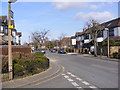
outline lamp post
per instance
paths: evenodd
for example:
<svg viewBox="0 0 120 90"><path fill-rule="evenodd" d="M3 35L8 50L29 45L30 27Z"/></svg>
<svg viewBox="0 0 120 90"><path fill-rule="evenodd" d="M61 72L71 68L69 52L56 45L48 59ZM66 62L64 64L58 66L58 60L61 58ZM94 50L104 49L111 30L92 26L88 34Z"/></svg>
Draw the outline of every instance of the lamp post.
<svg viewBox="0 0 120 90"><path fill-rule="evenodd" d="M110 49L109 40L109 29L107 28L104 29L107 30L107 39L108 45L107 43L108 51L108 58L109 56Z"/></svg>
<svg viewBox="0 0 120 90"><path fill-rule="evenodd" d="M13 79L13 74L12 61L12 49L11 40L12 42L11 33L11 29L14 27L11 27L11 3L13 3L17 1L18 0L8 0L8 67L9 71L8 69L9 73L9 80Z"/></svg>

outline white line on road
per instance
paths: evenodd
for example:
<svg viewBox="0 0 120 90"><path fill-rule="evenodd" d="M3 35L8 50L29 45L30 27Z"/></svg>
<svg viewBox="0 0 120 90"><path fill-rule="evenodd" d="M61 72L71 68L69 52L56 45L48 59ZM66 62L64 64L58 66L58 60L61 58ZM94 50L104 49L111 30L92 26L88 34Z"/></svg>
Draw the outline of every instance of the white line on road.
<svg viewBox="0 0 120 90"><path fill-rule="evenodd" d="M88 82L84 81L82 83L86 85L90 85Z"/></svg>
<svg viewBox="0 0 120 90"><path fill-rule="evenodd" d="M71 74L72 77L77 77L75 75Z"/></svg>
<svg viewBox="0 0 120 90"><path fill-rule="evenodd" d="M72 82L72 86L73 85L76 87L80 86L75 82Z"/></svg>
<svg viewBox="0 0 120 90"><path fill-rule="evenodd" d="M70 77L66 75L63 77L68 78Z"/></svg>
<svg viewBox="0 0 120 90"><path fill-rule="evenodd" d="M70 71L69 73L68 71L67 74L71 75Z"/></svg>
<svg viewBox="0 0 120 90"><path fill-rule="evenodd" d="M89 86L89 88L98 88L94 86L93 86Z"/></svg>
<svg viewBox="0 0 120 90"><path fill-rule="evenodd" d="M83 88L81 87L75 87L79 89L79 88Z"/></svg>
<svg viewBox="0 0 120 90"><path fill-rule="evenodd" d="M70 79L66 79L71 82L74 80Z"/></svg>
<svg viewBox="0 0 120 90"><path fill-rule="evenodd" d="M63 76L67 74L62 74Z"/></svg>
<svg viewBox="0 0 120 90"><path fill-rule="evenodd" d="M82 79L80 78L76 78L77 80L82 81Z"/></svg>

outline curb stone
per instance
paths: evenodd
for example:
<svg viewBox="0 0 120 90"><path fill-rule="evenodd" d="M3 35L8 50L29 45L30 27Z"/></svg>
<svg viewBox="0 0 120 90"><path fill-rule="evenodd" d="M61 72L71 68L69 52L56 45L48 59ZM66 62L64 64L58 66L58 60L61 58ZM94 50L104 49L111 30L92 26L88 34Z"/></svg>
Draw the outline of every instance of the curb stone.
<svg viewBox="0 0 120 90"><path fill-rule="evenodd" d="M40 73L36 75L36 74L32 76L29 76L22 79L16 79L17 80L7 81L7 82L3 82L3 88L21 88L28 85L35 84L35 83L41 82L55 76L58 74L62 71L62 67L58 65L57 66L54 66L54 63L52 63L52 66L54 66L56 68L57 67L57 70L56 71L54 71L54 73L52 73L51 75L48 75L48 76L44 77L44 74L47 74L51 70L53 69L53 67L49 68L49 70L45 71L43 73ZM37 80L33 81L34 78L37 78ZM42 76L42 78L39 77ZM43 76L42 75L43 75ZM18 84L17 84L18 83Z"/></svg>

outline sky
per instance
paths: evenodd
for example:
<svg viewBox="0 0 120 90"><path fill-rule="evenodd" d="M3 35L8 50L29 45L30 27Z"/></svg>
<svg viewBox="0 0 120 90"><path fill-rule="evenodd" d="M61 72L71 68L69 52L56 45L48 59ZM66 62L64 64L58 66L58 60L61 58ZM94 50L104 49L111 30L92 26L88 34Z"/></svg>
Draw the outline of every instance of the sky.
<svg viewBox="0 0 120 90"><path fill-rule="evenodd" d="M67 38L68 37L75 35L76 32L81 32L83 28L84 28L87 21L89 21L89 19L94 19L101 23L114 19L118 17L118 2L14 2L16 3L12 3L12 9L14 12L14 16L15 24L17 31L23 32L22 33L22 44L26 42L29 42L29 36L31 36L31 33L37 31L42 31L45 29L50 31L48 35L50 40L55 39L57 39L61 34L62 33L66 34ZM7 2L2 2L2 12L0 12L0 15L7 15Z"/></svg>

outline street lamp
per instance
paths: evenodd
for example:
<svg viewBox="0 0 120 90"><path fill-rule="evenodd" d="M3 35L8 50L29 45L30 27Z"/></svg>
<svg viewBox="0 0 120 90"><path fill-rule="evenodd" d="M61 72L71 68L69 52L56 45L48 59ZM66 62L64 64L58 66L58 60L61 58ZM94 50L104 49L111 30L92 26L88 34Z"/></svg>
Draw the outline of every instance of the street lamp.
<svg viewBox="0 0 120 90"><path fill-rule="evenodd" d="M108 47L107 45L108 49L108 58L109 56L110 49L109 40L109 29L107 28L104 29L107 30L107 39L108 45L107 43Z"/></svg>
<svg viewBox="0 0 120 90"><path fill-rule="evenodd" d="M8 0L8 62L9 76L9 80L13 79L13 74L12 61L12 51L11 40L12 42L11 33L11 29L14 27L11 27L11 3L13 3L17 1L18 0Z"/></svg>

